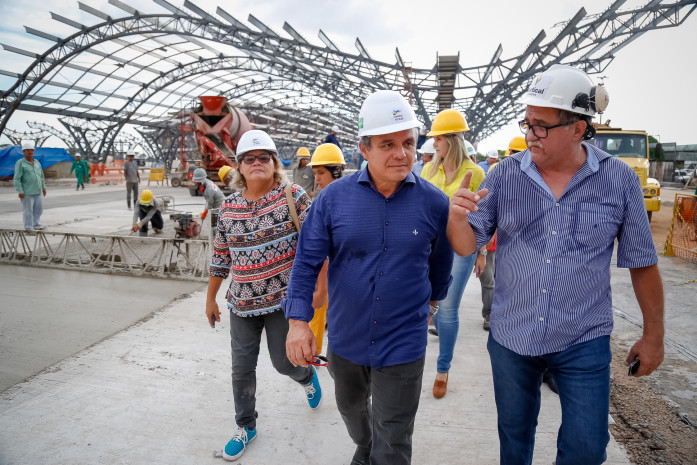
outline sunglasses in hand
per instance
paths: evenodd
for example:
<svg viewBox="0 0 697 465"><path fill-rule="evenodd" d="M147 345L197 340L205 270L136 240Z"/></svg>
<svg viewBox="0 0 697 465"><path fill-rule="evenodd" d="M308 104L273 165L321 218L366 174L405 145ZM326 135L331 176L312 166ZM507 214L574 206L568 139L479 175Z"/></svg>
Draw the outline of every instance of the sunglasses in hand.
<svg viewBox="0 0 697 465"><path fill-rule="evenodd" d="M326 366L330 363L326 357L322 355L317 355L315 359L315 360L308 362L310 364L316 366Z"/></svg>

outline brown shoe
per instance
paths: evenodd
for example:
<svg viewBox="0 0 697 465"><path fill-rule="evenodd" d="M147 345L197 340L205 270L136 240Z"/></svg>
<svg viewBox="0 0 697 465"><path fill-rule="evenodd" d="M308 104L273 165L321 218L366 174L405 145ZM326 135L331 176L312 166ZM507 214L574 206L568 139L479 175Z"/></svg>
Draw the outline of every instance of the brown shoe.
<svg viewBox="0 0 697 465"><path fill-rule="evenodd" d="M445 381L441 381L436 379L434 383L433 392L434 398L438 399L442 398L446 395L447 389L448 377L448 373L445 373L446 377Z"/></svg>

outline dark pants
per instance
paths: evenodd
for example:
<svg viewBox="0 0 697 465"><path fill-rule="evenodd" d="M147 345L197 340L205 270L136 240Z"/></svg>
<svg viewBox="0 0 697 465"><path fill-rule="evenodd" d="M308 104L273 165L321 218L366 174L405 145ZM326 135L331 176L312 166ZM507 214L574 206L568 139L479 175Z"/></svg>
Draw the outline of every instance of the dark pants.
<svg viewBox="0 0 697 465"><path fill-rule="evenodd" d="M255 409L256 377L256 369L261 342L262 330L266 327L266 334L267 344L272 365L280 374L288 376L295 381L303 385L310 383L313 377L312 368L294 367L287 358L285 344L289 326L283 312L279 310L269 314L249 317L240 317L230 312L231 322L230 327L232 359L232 382L236 424L240 427L255 428L258 415ZM303 398L302 391L298 391L298 399Z"/></svg>
<svg viewBox="0 0 697 465"><path fill-rule="evenodd" d="M357 446L353 464L392 465L411 464L413 429L420 396L425 356L413 362L376 369L366 366L358 365L333 353L329 347L327 352L330 363L328 367L330 374L334 380L337 406L351 438Z"/></svg>
<svg viewBox="0 0 697 465"><path fill-rule="evenodd" d="M150 220L150 224L151 222L154 229L163 229L164 224L163 223L163 219L159 210L157 210ZM146 222L140 229L140 235L147 235L148 229L148 223ZM139 208L139 219L143 219L148 213Z"/></svg>
<svg viewBox="0 0 697 465"><path fill-rule="evenodd" d="M563 351L539 356L522 356L497 343L490 333L487 346L491 360L495 398L497 407L501 465L523 465L532 463L536 425L541 403L540 390L543 373L547 370L553 375L557 385L562 413L562 422L558 432L556 465L591 465L603 463L606 459L606 447L610 438L608 428L611 353L608 336L599 337L586 342L576 344Z"/></svg>
<svg viewBox="0 0 697 465"><path fill-rule="evenodd" d="M136 203L138 200L138 183L136 182L126 182L127 196L127 202L129 209L131 206L131 195L133 195L133 206L135 207Z"/></svg>
<svg viewBox="0 0 697 465"><path fill-rule="evenodd" d="M482 306L482 317L488 319L491 312L491 307L493 300L495 285L495 263L496 251L490 251L486 257L486 265L484 270L480 277L479 276L481 287L483 308Z"/></svg>

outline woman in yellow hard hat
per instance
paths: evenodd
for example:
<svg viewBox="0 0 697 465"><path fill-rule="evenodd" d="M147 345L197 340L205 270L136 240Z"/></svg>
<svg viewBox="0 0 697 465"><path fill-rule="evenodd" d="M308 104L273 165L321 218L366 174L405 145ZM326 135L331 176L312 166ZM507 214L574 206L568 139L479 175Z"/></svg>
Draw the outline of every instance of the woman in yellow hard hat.
<svg viewBox="0 0 697 465"><path fill-rule="evenodd" d="M434 120L430 131L427 135L434 138L434 145L436 152L434 159L423 168L421 176L428 180L450 197L458 190L466 173L472 171L470 189L476 192L484 178L485 174L482 168L470 160L463 133L469 130L464 116L456 110L448 109L439 113ZM467 257L461 257L455 254L452 272L453 280L445 300L440 302L438 312L433 318L435 329L429 329L429 333L439 336L439 355L437 363L437 373L433 389L433 397L440 398L446 395L448 378L459 326L458 311L461 299L469 277L472 272L477 253Z"/></svg>
<svg viewBox="0 0 697 465"><path fill-rule="evenodd" d="M346 163L341 149L333 143L325 143L316 148L308 165L312 167L315 179L315 183L319 187L320 191L335 180L340 178ZM314 318L309 323L310 328L314 335L317 343L317 354L322 352L324 332L326 325L326 313L328 305L328 294L327 277L328 261L326 259L318 277L315 291L313 295L313 307L315 310Z"/></svg>

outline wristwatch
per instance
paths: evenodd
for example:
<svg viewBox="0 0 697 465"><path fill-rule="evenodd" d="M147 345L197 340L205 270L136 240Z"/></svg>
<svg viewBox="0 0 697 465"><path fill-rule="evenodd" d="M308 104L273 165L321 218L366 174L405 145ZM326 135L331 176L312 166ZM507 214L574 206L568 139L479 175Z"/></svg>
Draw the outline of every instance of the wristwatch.
<svg viewBox="0 0 697 465"><path fill-rule="evenodd" d="M479 254L483 256L487 256L487 252L488 253L486 249L482 250L479 250L478 253Z"/></svg>
<svg viewBox="0 0 697 465"><path fill-rule="evenodd" d="M429 304L430 310L430 314L432 315L436 315L439 310L439 306L438 305L434 306Z"/></svg>

